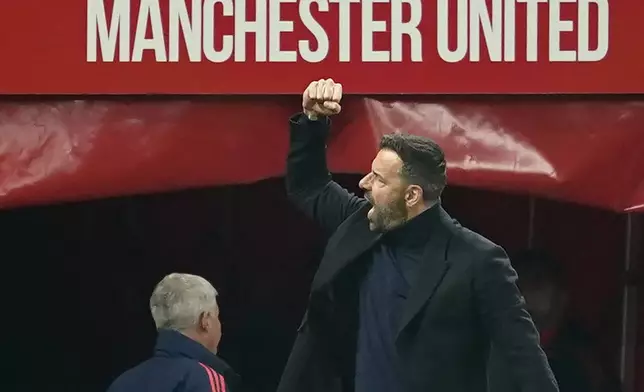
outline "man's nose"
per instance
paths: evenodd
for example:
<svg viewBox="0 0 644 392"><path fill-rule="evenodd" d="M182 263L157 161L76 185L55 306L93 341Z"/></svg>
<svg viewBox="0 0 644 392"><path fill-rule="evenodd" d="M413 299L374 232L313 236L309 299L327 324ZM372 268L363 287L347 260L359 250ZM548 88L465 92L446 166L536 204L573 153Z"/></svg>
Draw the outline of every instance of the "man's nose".
<svg viewBox="0 0 644 392"><path fill-rule="evenodd" d="M371 182L371 178L370 174L367 174L360 180L358 185L359 185L360 188L365 190L369 190Z"/></svg>

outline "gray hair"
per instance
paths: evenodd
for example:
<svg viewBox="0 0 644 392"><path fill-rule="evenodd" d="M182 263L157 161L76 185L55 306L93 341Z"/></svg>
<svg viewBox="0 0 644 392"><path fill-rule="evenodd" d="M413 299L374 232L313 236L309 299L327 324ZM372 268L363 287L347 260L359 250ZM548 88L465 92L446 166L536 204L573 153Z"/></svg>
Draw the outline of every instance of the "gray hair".
<svg viewBox="0 0 644 392"><path fill-rule="evenodd" d="M201 314L208 311L212 311L217 308L216 298L218 294L216 290L206 279L196 275L177 273L172 273L163 278L156 286L150 299L150 309L157 329L169 329L181 331L194 327L199 321Z"/></svg>

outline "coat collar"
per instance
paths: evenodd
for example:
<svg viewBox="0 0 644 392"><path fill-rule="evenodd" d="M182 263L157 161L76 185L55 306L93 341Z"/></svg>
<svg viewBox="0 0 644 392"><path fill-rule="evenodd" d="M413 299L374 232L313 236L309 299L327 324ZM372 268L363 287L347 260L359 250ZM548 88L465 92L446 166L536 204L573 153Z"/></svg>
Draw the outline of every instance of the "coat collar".
<svg viewBox="0 0 644 392"><path fill-rule="evenodd" d="M418 218L409 222L409 228L400 227L402 230L385 234L387 241L398 239L399 235L407 232L410 227L415 231L426 231L426 237L419 236L425 241L423 261L418 272L416 281L412 283L410 293L403 310L397 337L431 298L450 267L447 252L449 242L456 226L453 220L441 206L437 204ZM383 234L372 232L369 228L369 224L366 214L372 205L366 204L343 223L329 240L325 254L318 271L313 279L312 291L321 291L346 267L368 251L383 238Z"/></svg>
<svg viewBox="0 0 644 392"><path fill-rule="evenodd" d="M210 367L218 373L223 375L227 383L231 384L239 382L239 377L229 365L216 355L197 342L177 331L166 329L161 329L158 333L155 349L155 356L159 356L176 358L178 357L189 358L202 363Z"/></svg>
<svg viewBox="0 0 644 392"><path fill-rule="evenodd" d="M454 224L452 219L439 203L402 227L384 235L370 230L366 212L372 207L368 203L344 221L328 241L325 253L318 270L313 280L312 291L318 291L333 280L336 275L349 264L371 249L379 240L384 239L391 241L399 240L403 236L408 236L410 231L415 232L413 241L422 238L425 243L426 253L433 251L432 255L444 253L444 248L451 233L450 230Z"/></svg>
<svg viewBox="0 0 644 392"><path fill-rule="evenodd" d="M423 260L419 268L415 281L411 282L411 286L408 298L405 303L396 337L400 336L400 334L410 323L432 297L451 266L451 262L448 256L449 243L453 236L456 226L453 219L439 206L435 217L429 225L430 237L425 246Z"/></svg>
<svg viewBox="0 0 644 392"><path fill-rule="evenodd" d="M383 234L374 232L369 229L369 223L367 217L367 213L371 207L368 202L362 207L343 222L329 240L318 270L314 277L312 284L312 292L321 290L332 281L335 276L349 264L359 258L360 256L373 247Z"/></svg>

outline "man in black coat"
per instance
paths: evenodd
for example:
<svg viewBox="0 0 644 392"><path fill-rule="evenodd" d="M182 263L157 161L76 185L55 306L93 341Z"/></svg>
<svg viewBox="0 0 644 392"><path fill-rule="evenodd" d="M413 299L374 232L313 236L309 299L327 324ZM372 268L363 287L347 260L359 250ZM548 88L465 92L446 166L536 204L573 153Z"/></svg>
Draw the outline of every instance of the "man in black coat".
<svg viewBox="0 0 644 392"><path fill-rule="evenodd" d="M487 390L486 369L491 341L511 365L510 371L524 392L557 392L558 387L539 343L539 337L515 282L517 277L503 249L485 238L459 225L440 206L440 196L446 182L446 163L442 149L429 139L410 135L395 134L383 136L371 170L360 182L366 198L361 198L349 193L332 180L326 165L325 144L330 125L328 116L339 113L343 87L329 79L311 83L303 95L303 112L290 118L290 148L287 164L287 192L292 201L331 235L319 268L313 280L308 309L298 330L298 335L277 392L483 392Z"/></svg>

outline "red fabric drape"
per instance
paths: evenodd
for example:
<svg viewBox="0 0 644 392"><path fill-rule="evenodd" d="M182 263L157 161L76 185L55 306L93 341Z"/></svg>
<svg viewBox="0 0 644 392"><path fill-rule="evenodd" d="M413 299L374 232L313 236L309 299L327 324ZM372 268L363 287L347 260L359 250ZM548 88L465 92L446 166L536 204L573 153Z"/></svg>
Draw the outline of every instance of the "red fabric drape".
<svg viewBox="0 0 644 392"><path fill-rule="evenodd" d="M64 100L9 102L0 103L0 208L33 204L182 189L187 187L246 183L282 175L287 147L287 118L299 108L296 97L227 97L212 99L178 99ZM619 100L542 100L535 98L438 99L422 98L402 100L395 98L370 99L347 97L343 114L335 120L333 136L329 142L330 166L334 172L359 173L368 170L380 135L397 130L431 136L444 147L449 163L449 182L455 185L533 194L621 211L644 210L644 139L644 102Z"/></svg>

